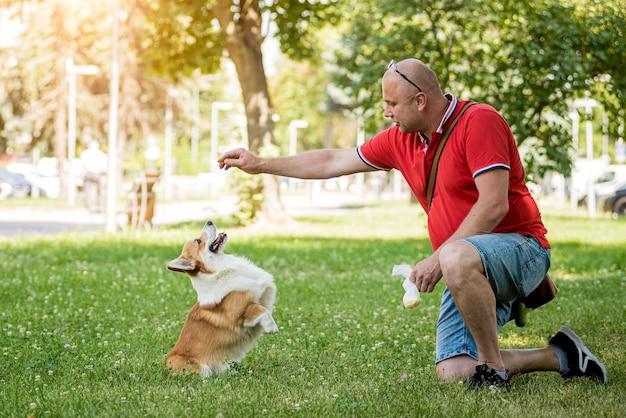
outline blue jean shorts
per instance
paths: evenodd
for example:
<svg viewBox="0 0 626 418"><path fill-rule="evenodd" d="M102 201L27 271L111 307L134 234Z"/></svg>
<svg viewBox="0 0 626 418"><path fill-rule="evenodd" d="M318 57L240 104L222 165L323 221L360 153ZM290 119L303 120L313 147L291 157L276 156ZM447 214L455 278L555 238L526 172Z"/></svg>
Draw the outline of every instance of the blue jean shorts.
<svg viewBox="0 0 626 418"><path fill-rule="evenodd" d="M496 316L498 330L511 319L512 304L516 299L527 295L539 285L550 267L550 250L542 247L536 238L512 233L506 234L499 234L493 233L470 237L463 240L473 246L478 252L482 259L487 278L496 296ZM478 352L475 341L463 320L447 287L442 296L439 319L437 325L436 354L436 363L460 355L468 355L478 360Z"/></svg>

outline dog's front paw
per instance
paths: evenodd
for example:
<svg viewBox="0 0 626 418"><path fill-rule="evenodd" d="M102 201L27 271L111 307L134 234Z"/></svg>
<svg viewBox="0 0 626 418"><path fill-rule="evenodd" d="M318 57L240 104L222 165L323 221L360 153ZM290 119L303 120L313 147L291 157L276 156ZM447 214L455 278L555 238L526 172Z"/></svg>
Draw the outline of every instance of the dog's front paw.
<svg viewBox="0 0 626 418"><path fill-rule="evenodd" d="M273 318L270 312L268 310L264 316L261 322L262 328L263 326L264 331L270 334L274 334L278 333L278 327Z"/></svg>
<svg viewBox="0 0 626 418"><path fill-rule="evenodd" d="M278 332L278 328L276 324L274 323L273 322L272 326L268 327L264 327L264 329L267 333L272 334L277 334Z"/></svg>

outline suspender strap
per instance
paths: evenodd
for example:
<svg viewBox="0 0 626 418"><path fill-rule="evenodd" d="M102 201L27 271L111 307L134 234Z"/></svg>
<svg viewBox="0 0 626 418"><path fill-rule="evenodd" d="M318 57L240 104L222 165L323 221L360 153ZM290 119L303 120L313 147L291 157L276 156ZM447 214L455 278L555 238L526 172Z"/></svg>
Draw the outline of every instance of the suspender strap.
<svg viewBox="0 0 626 418"><path fill-rule="evenodd" d="M429 211L434 193L439 160L449 136L461 117L470 106L476 104L476 102L467 102L452 122L444 132L436 150L433 160L428 179L426 194L428 206Z"/></svg>

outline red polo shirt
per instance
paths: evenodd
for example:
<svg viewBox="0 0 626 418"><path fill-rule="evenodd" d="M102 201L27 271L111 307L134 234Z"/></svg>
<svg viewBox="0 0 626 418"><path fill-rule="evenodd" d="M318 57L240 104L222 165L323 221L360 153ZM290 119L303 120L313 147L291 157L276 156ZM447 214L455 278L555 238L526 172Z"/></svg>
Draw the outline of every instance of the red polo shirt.
<svg viewBox="0 0 626 418"><path fill-rule="evenodd" d="M376 135L357 149L359 155L366 164L381 170L397 169L401 172L418 200L428 215L428 227L430 239L434 250L444 243L458 228L478 198L478 192L474 181L475 177L489 170L502 168L509 170L509 211L492 232L505 233L511 232L536 237L544 248L551 247L545 236L547 231L542 222L539 210L525 183L525 175L515 140L506 121L493 107L483 104L476 104L468 109L450 135L440 158L435 189L429 213L426 197L426 185L435 151L442 136L442 132L432 132L429 146L423 142L419 133L403 133L395 126ZM453 100L454 108L443 122L442 129L446 128L466 102Z"/></svg>

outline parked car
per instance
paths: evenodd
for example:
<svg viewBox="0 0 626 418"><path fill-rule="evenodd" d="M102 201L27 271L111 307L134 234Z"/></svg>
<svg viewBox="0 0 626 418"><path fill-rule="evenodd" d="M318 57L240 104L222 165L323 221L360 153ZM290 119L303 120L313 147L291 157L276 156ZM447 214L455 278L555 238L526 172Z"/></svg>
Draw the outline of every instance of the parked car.
<svg viewBox="0 0 626 418"><path fill-rule="evenodd" d="M589 189L589 181L592 180L596 188L600 179L605 177L609 164L605 159L600 158L592 160L580 159L576 160L572 169L570 183L566 194L571 198L575 196L579 205L585 205L588 191ZM598 193L596 190L596 196Z"/></svg>
<svg viewBox="0 0 626 418"><path fill-rule="evenodd" d="M598 205L607 211L611 212L615 218L622 216L626 216L626 184L620 188L616 190L613 194L608 195L604 195L598 196Z"/></svg>
<svg viewBox="0 0 626 418"><path fill-rule="evenodd" d="M31 191L31 184L24 175L10 171L3 167L0 167L0 184L8 185L10 187L2 187L9 190L8 197L26 197L30 195Z"/></svg>
<svg viewBox="0 0 626 418"><path fill-rule="evenodd" d="M596 204L599 209L610 210L605 207L605 200L610 198L614 195L616 191L626 184L626 165L610 165L603 169L602 173L595 181L595 192ZM579 205L587 205L587 194L585 190L583 196L579 195Z"/></svg>
<svg viewBox="0 0 626 418"><path fill-rule="evenodd" d="M35 190L37 188L36 197L45 197L55 199L59 196L60 182L57 159L45 157L40 159L36 165L28 162L11 163L5 167L11 172L22 174L31 185L31 196L35 195Z"/></svg>

